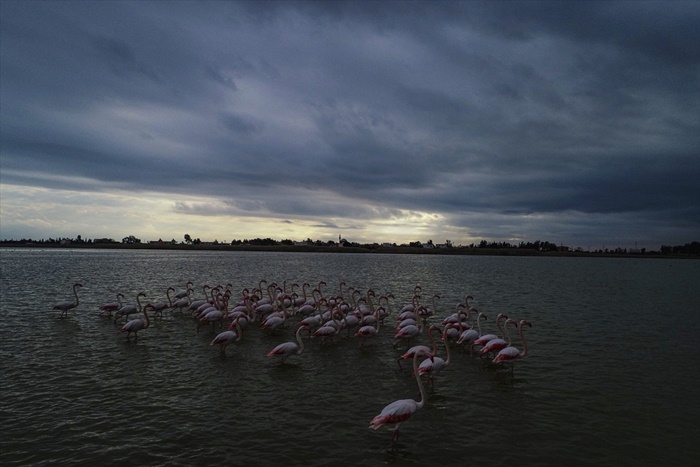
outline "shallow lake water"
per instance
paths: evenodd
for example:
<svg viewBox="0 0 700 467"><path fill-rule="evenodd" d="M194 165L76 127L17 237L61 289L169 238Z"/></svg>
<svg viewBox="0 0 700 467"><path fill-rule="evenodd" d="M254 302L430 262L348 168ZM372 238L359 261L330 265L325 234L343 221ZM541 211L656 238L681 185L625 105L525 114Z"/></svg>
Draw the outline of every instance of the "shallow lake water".
<svg viewBox="0 0 700 467"><path fill-rule="evenodd" d="M590 465L692 465L700 456L700 400L697 396L699 359L700 261L671 259L471 256L129 250L1 249L0 333L2 434L0 459L3 465L185 465L218 463L264 465ZM265 355L277 344L293 339L293 317L281 332L269 335L254 324L244 329L241 341L230 346L224 356L210 342L220 329L198 326L190 316L166 313L135 339L116 334L120 326L98 315L98 308L121 292L130 304L142 290L146 301L165 300L167 288L183 289L187 281L193 282L195 298L203 298L203 284L229 286L236 297L264 280L282 285L325 282L324 296L337 295L341 281L364 293L370 288L378 295L393 293L392 314L377 336L360 348L358 339L341 334L331 343L305 340L305 351L283 365ZM501 312L533 323L526 333L530 354L511 371L487 364L454 347L448 367L427 387L427 404L402 426L398 443L390 442L391 430L369 430L369 421L394 399L418 398L418 388L409 368L401 371L395 361L407 345L393 349L396 311L409 302L418 283L423 304L438 294L431 323L438 323L471 293L475 307L487 315L482 331L495 332L495 316ZM52 308L56 302L73 299L72 285L80 281L80 304L63 319ZM425 333L412 343L428 343Z"/></svg>

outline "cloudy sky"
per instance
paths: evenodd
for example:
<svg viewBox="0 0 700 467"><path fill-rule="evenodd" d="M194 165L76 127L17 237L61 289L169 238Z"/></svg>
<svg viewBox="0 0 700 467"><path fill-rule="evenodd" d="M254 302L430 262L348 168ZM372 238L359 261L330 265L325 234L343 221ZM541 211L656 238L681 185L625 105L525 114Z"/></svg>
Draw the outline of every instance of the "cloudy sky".
<svg viewBox="0 0 700 467"><path fill-rule="evenodd" d="M494 2L424 1L302 2L1 1L0 6L0 239L75 237L102 238L182 239L185 232L204 241L253 238L335 240L339 235L356 242L452 241L455 245L486 241L547 241L585 248L678 245L700 238L700 2Z"/></svg>

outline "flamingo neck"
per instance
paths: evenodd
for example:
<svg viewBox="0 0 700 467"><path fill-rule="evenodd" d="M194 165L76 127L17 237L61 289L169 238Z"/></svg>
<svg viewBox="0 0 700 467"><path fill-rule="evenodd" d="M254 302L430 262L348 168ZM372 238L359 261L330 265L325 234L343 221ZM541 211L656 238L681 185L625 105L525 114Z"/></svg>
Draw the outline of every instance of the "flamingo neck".
<svg viewBox="0 0 700 467"><path fill-rule="evenodd" d="M445 361L445 365L449 365L451 358L451 351L448 338L447 333L448 330L453 327L451 324L447 324L445 328L443 334L443 339L446 349L446 353L447 357ZM461 327L460 325L460 329L461 331Z"/></svg>
<svg viewBox="0 0 700 467"><path fill-rule="evenodd" d="M418 409L422 408L425 404L426 396L424 385L420 377L418 360L419 356L427 356L427 352L423 350L419 350L414 354L413 363L413 367L414 373L418 386L421 398L419 402L418 400L417 407Z"/></svg>
<svg viewBox="0 0 700 467"><path fill-rule="evenodd" d="M523 348L523 350L519 353L519 357L522 358L526 357L528 351L527 342L524 335L524 323L520 322L520 336Z"/></svg>
<svg viewBox="0 0 700 467"><path fill-rule="evenodd" d="M433 336L433 329L438 329L431 326L429 329L428 334L428 336L432 344L432 355L435 355L437 351L437 344Z"/></svg>
<svg viewBox="0 0 700 467"><path fill-rule="evenodd" d="M75 306L78 306L79 302L79 299L77 291L78 287L81 287L77 284L76 283L73 287L74 293L76 299L76 303Z"/></svg>
<svg viewBox="0 0 700 467"><path fill-rule="evenodd" d="M298 330L297 328L296 337L299 347L297 353L297 354L301 354L302 353L304 349L304 345L303 341L301 337L301 331L307 328L301 326Z"/></svg>

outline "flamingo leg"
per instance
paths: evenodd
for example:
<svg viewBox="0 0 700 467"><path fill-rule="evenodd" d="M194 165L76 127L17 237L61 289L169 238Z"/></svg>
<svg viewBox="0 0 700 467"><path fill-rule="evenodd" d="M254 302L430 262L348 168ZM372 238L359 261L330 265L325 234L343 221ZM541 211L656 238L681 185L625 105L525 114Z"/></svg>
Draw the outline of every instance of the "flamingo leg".
<svg viewBox="0 0 700 467"><path fill-rule="evenodd" d="M397 442L399 438L399 432L400 424L398 424L394 427L396 428L393 430L391 438L391 442Z"/></svg>

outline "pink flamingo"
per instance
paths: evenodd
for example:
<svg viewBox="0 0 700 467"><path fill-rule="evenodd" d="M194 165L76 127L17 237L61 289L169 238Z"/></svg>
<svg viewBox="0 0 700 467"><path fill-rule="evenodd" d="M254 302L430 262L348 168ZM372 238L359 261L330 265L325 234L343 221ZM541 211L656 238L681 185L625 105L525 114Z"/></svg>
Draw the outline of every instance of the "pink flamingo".
<svg viewBox="0 0 700 467"><path fill-rule="evenodd" d="M393 346L396 349L400 343L404 339L408 341L413 337L415 337L421 334L423 329L423 324L422 320L418 325L412 324L406 326L399 329L395 336L396 341Z"/></svg>
<svg viewBox="0 0 700 467"><path fill-rule="evenodd" d="M402 355L397 359L397 364L402 371L401 360L411 359L420 349L428 353L432 356L436 355L437 349L437 345L431 331L440 329L435 325L431 325L428 330L428 336L432 344L432 348L428 347L424 345L417 345L410 348Z"/></svg>
<svg viewBox="0 0 700 467"><path fill-rule="evenodd" d="M58 303L59 304L54 305L53 310L61 310L61 318L67 317L67 312L72 309L77 307L79 303L79 300L77 292L78 288L83 286L79 283L75 283L73 286L73 292L75 296L75 302L70 301L66 301Z"/></svg>
<svg viewBox="0 0 700 467"><path fill-rule="evenodd" d="M418 371L418 358L423 356L431 358L430 353L420 349L413 357L413 364L415 377L420 391L420 401L416 401L412 399L402 399L392 402L383 409L380 414L376 416L371 420L369 428L376 430L385 425L394 425L394 429L391 438L392 443L398 441L399 435L399 431L401 424L411 418L412 415L424 406L426 399L426 392Z"/></svg>
<svg viewBox="0 0 700 467"><path fill-rule="evenodd" d="M475 342L481 335L481 327L480 322L482 318L487 320L487 318L482 312L478 312L476 323L477 325L478 331L474 329L468 329L463 331L457 341L457 345L469 345L470 353L472 352L471 344Z"/></svg>
<svg viewBox="0 0 700 467"><path fill-rule="evenodd" d="M517 321L513 319L507 319L504 326L505 339L498 338L490 340L484 345L480 351L480 356L482 359L490 353L495 353L509 346L510 346L510 338L507 327L509 323L514 324L517 328L518 324Z"/></svg>
<svg viewBox="0 0 700 467"><path fill-rule="evenodd" d="M524 359L527 355L528 350L527 343L524 336L524 326L526 325L532 327L531 321L521 320L518 326L523 349L521 352L515 346L509 346L501 350L495 358L494 357L493 363L497 364L502 363L511 362L511 371L512 373L514 361Z"/></svg>
<svg viewBox="0 0 700 467"><path fill-rule="evenodd" d="M500 337L495 334L487 334L483 335L474 341L471 345L472 349L475 346L484 346L487 342L491 340ZM499 313L496 318L496 324L503 335L504 333L503 325L501 324L501 320L506 319L507 321L508 316L503 313Z"/></svg>
<svg viewBox="0 0 700 467"><path fill-rule="evenodd" d="M361 341L359 347L363 347L367 338L370 338L378 334L381 326L381 320L377 319L375 323L362 326L359 327L355 334L356 337L360 337ZM375 310L375 318L377 314L377 310Z"/></svg>
<svg viewBox="0 0 700 467"><path fill-rule="evenodd" d="M445 360L439 357L435 356L431 359L427 359L422 362L419 367L418 370L420 376L424 375L428 375L429 383L434 386L434 377L450 364L451 358L450 344L447 336L447 332L454 324L448 323L445 327L441 337L445 344L447 359Z"/></svg>
<svg viewBox="0 0 700 467"><path fill-rule="evenodd" d="M178 309L181 314L183 310L183 309L189 307L190 303L191 303L190 294L192 291L191 289L187 289L187 290L184 297L183 298L179 298L176 302L172 303L172 310Z"/></svg>
<svg viewBox="0 0 700 467"><path fill-rule="evenodd" d="M210 347L216 344L220 344L220 353L225 356L225 350L228 345L232 343L240 341L242 334L242 330L240 325L237 321L233 321L229 326L226 331L219 333L210 343ZM237 330L231 330L234 326Z"/></svg>
<svg viewBox="0 0 700 467"><path fill-rule="evenodd" d="M170 290L175 290L170 286L166 291L166 295L168 300L168 304L162 301L154 302L150 303L154 311L154 317L158 315L162 316L162 314L165 309L172 308L173 304L169 294Z"/></svg>
<svg viewBox="0 0 700 467"><path fill-rule="evenodd" d="M303 353L304 349L304 345L301 336L301 331L305 330L309 333L308 328L303 327L299 327L295 333L297 342L285 342L278 345L270 351L267 355L269 357L281 356L281 364L285 363L286 359L293 355L299 355Z"/></svg>
<svg viewBox="0 0 700 467"><path fill-rule="evenodd" d="M282 308L281 312L274 312L269 315L263 320L261 324L261 328L271 333L284 325L288 318L288 314L286 306L287 300L291 300L291 297L288 295L283 295L281 298L281 304Z"/></svg>
<svg viewBox="0 0 700 467"><path fill-rule="evenodd" d="M99 308L100 312L100 315L111 319L112 312L116 311L122 307L121 299L124 295L120 293L117 293L117 302L106 303Z"/></svg>
<svg viewBox="0 0 700 467"><path fill-rule="evenodd" d="M145 321L139 318L129 321L121 327L121 329L117 331L117 334L127 332L127 340L132 332L135 334L135 340L138 336L137 331L147 329L150 325L150 319L148 315L148 309L153 309L152 305L148 304L143 309L143 313L145 317Z"/></svg>
<svg viewBox="0 0 700 467"><path fill-rule="evenodd" d="M186 289L180 291L176 293L174 297L177 299L181 299L187 296L191 293L193 284L191 281L188 281L186 285Z"/></svg>
<svg viewBox="0 0 700 467"><path fill-rule="evenodd" d="M134 305L126 305L122 307L115 313L115 317L114 322L115 324L123 315L127 319L129 314L134 314L141 311L142 307L140 300L140 296L146 296L145 292L139 292L136 298L138 307Z"/></svg>

